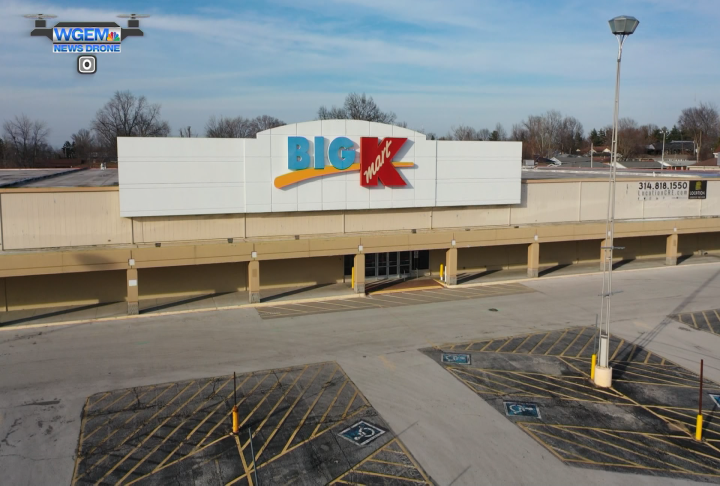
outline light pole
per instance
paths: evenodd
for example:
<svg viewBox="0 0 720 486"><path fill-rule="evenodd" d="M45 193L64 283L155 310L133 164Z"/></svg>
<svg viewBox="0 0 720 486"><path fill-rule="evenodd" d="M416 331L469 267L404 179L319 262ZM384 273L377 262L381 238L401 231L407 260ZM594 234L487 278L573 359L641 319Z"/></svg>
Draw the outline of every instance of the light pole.
<svg viewBox="0 0 720 486"><path fill-rule="evenodd" d="M665 169L664 157L665 147L665 142L667 131L668 130L664 129L662 130L663 136L663 143L662 148L661 165L662 165L661 169Z"/></svg>
<svg viewBox="0 0 720 486"><path fill-rule="evenodd" d="M609 347L612 286L612 271L614 242L615 194L616 179L619 102L620 70L623 45L626 38L634 32L640 22L636 18L629 16L619 16L610 20L609 25L618 42L618 49L616 79L612 145L612 158L609 181L609 188L608 209L606 227L606 239L603 248L604 252L602 300L599 323L600 327L599 352L598 365L595 370L594 379L596 385L600 387L610 387L612 383L612 369L609 365Z"/></svg>

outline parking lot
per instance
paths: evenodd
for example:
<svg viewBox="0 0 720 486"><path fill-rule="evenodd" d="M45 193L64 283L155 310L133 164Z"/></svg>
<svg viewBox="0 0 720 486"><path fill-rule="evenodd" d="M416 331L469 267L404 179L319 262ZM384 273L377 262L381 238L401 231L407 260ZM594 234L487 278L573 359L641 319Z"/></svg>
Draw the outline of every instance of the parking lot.
<svg viewBox="0 0 720 486"><path fill-rule="evenodd" d="M490 286L458 288L443 288L387 293L370 294L368 297L359 299L348 299L340 301L331 301L287 304L283 305L258 307L257 311L262 319L273 319L358 310L377 309L416 305L458 301L519 294L534 292L531 288L521 284L515 284L503 284Z"/></svg>

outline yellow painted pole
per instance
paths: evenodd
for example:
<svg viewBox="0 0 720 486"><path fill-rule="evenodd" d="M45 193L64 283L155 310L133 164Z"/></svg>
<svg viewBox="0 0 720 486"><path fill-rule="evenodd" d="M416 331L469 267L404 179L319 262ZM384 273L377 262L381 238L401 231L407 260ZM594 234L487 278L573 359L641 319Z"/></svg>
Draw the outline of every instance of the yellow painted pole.
<svg viewBox="0 0 720 486"><path fill-rule="evenodd" d="M592 355L591 366L591 380L593 380L594 382L596 364L597 360L597 355L595 354Z"/></svg>
<svg viewBox="0 0 720 486"><path fill-rule="evenodd" d="M443 275L444 269L444 264L441 263L440 266L440 280L443 281L444 281Z"/></svg>
<svg viewBox="0 0 720 486"><path fill-rule="evenodd" d="M352 270L351 282L351 286L354 290L355 286L355 268L353 265Z"/></svg>
<svg viewBox="0 0 720 486"><path fill-rule="evenodd" d="M239 430L239 422L238 409L237 405L235 405L232 410L232 418L233 424L232 426L233 434L238 434Z"/></svg>
<svg viewBox="0 0 720 486"><path fill-rule="evenodd" d="M704 360L701 360L700 367L700 375L699 398L699 408L697 417L695 438L699 441L702 440L702 428L703 418L702 414L703 400L703 378Z"/></svg>

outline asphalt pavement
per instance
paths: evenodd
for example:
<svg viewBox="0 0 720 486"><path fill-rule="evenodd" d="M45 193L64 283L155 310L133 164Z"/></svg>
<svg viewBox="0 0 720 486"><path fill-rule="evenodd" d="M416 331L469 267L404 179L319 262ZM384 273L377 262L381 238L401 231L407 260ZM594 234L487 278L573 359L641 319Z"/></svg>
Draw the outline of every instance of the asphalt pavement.
<svg viewBox="0 0 720 486"><path fill-rule="evenodd" d="M436 302L264 319L251 308L19 330L0 330L0 483L14 485L72 484L83 411L90 396L118 390L324 362L336 362L431 479L440 485L617 485L630 483L640 485L693 484L679 479L569 467L420 350L449 343L465 343L593 324L600 305L601 277L597 274L524 282L533 292ZM667 317L719 308L720 264L709 264L616 273L613 287L621 292L613 297L613 333L621 339L638 342L648 351L664 357L682 367L696 372L700 359L704 359L706 378L720 383L720 337Z"/></svg>

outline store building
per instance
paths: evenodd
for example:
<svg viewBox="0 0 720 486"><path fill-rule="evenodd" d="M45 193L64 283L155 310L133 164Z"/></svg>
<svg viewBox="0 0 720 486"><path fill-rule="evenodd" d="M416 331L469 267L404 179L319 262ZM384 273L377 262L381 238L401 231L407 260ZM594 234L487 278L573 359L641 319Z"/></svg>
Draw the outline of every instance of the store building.
<svg viewBox="0 0 720 486"><path fill-rule="evenodd" d="M554 179L522 180L521 142L428 141L423 134L399 127L359 121L331 120L293 124L261 132L255 139L119 138L119 187L18 188L0 190L0 310L127 301L129 313L137 313L140 299L247 291L249 302L257 302L262 288L349 282L361 293L367 280L408 275L437 275L441 264L446 268L446 284L455 285L458 275L501 268L526 267L528 277L536 277L541 266L600 261L605 230L607 181L595 179ZM616 244L626 249L614 252L617 259L664 256L668 264L675 264L679 255L720 250L720 181L699 179L701 190L689 191L689 179L665 177L661 180L680 182L672 190L643 189L642 179L622 179L618 182Z"/></svg>

